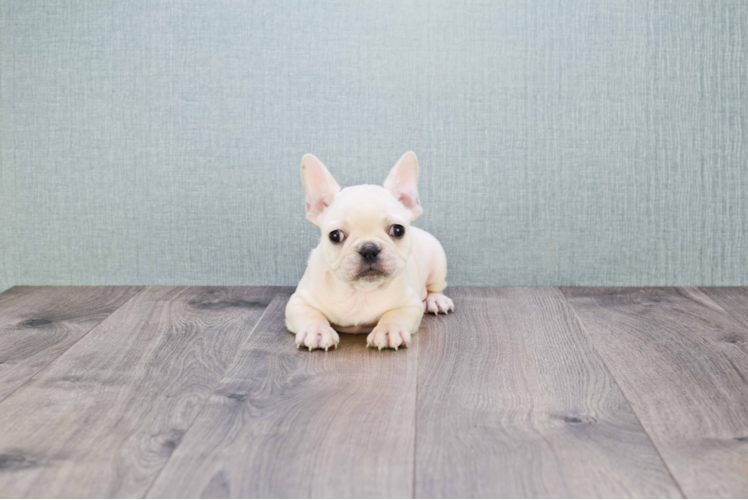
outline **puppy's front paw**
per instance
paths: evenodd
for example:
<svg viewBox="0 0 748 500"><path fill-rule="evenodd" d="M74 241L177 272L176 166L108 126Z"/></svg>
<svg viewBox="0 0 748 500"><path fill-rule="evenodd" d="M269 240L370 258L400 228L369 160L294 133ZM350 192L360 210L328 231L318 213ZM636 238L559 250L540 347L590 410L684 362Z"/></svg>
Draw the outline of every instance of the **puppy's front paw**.
<svg viewBox="0 0 748 500"><path fill-rule="evenodd" d="M371 346L377 347L380 351L383 348L392 348L396 350L401 346L409 347L411 339L410 331L406 328L394 326L380 328L378 327L367 336L367 348Z"/></svg>
<svg viewBox="0 0 748 500"><path fill-rule="evenodd" d="M440 313L446 314L451 311L454 312L454 303L450 298L440 293L429 293L424 302L425 311L436 315Z"/></svg>
<svg viewBox="0 0 748 500"><path fill-rule="evenodd" d="M328 325L310 325L310 326L302 328L296 333L296 346L298 350L302 345L308 347L309 351L319 348L327 351L331 346L337 348L339 341L339 335L333 328Z"/></svg>

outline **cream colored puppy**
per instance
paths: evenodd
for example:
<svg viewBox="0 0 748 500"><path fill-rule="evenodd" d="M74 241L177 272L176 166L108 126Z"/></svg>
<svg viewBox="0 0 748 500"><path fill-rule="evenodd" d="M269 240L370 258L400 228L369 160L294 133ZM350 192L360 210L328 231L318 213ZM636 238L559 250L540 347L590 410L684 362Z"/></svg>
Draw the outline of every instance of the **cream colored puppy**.
<svg viewBox="0 0 748 500"><path fill-rule="evenodd" d="M338 347L339 333L368 333L367 346L398 349L402 345L408 347L413 333L418 330L424 311L436 314L454 310L453 301L441 293L447 285L445 280L447 269L446 255L438 240L428 233L409 224L422 213L417 189L418 165L416 155L409 151L396 163L383 186L361 185L341 189L324 165L314 155L306 155L302 160L302 179L305 191L307 218L321 228L321 242L311 253L306 271L286 308L286 326L296 337L297 348L303 345L309 349Z"/></svg>

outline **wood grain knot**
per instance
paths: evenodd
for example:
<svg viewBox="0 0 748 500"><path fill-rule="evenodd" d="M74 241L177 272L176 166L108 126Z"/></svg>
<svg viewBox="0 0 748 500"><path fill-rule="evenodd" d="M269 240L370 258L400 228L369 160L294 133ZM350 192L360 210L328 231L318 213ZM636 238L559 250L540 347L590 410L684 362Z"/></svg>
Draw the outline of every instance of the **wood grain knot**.
<svg viewBox="0 0 748 500"><path fill-rule="evenodd" d="M258 300L231 299L229 300L223 300L211 302L207 301L193 301L189 302L189 305L197 309L206 310L219 310L236 308L251 309L263 309L267 307L269 303L268 301Z"/></svg>
<svg viewBox="0 0 748 500"><path fill-rule="evenodd" d="M745 345L746 341L745 340L742 336L738 335L732 335L725 337L723 340L728 343L735 345Z"/></svg>
<svg viewBox="0 0 748 500"><path fill-rule="evenodd" d="M19 453L8 453L6 454L0 454L0 471L13 471L31 468L37 465L36 461L29 458Z"/></svg>
<svg viewBox="0 0 748 500"><path fill-rule="evenodd" d="M572 425L588 425L596 423L597 421L595 417L584 415L573 415L564 415L560 417L565 423Z"/></svg>
<svg viewBox="0 0 748 500"><path fill-rule="evenodd" d="M32 327L34 328L47 326L53 324L53 321L45 318L34 318L23 321L18 326L27 327Z"/></svg>
<svg viewBox="0 0 748 500"><path fill-rule="evenodd" d="M163 448L169 452L173 451L178 446L182 439L186 431L175 429L168 432L161 436L163 440L160 443Z"/></svg>

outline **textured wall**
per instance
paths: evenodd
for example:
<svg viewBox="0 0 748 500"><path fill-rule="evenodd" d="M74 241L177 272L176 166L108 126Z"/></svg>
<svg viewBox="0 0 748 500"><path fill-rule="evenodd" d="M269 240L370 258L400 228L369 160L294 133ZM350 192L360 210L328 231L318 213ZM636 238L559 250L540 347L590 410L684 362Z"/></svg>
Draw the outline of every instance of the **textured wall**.
<svg viewBox="0 0 748 500"><path fill-rule="evenodd" d="M9 0L0 2L0 289L15 284L295 284L319 233L304 219L299 164L303 153L313 152L329 166L341 184L381 182L396 159L410 148L421 160L424 213L418 224L441 238L450 260L449 283L463 285L748 284L748 1L473 1L373 2L103 1Z"/></svg>

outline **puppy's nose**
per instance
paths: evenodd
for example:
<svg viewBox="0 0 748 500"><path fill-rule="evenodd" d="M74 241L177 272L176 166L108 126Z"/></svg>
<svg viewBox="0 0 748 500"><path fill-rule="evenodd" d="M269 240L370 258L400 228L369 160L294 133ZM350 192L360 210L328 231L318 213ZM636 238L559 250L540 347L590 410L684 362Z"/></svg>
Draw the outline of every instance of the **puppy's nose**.
<svg viewBox="0 0 748 500"><path fill-rule="evenodd" d="M365 245L359 249L359 253L362 257L365 262L369 264L375 262L380 251L380 249L378 246L371 244Z"/></svg>

